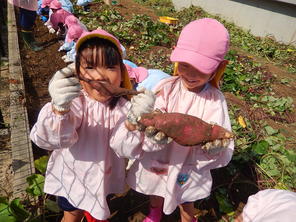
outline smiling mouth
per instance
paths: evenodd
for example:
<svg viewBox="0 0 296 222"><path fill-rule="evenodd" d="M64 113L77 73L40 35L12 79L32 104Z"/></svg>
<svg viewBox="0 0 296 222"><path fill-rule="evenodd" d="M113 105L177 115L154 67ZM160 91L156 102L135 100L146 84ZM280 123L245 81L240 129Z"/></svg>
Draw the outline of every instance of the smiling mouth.
<svg viewBox="0 0 296 222"><path fill-rule="evenodd" d="M194 80L188 80L188 79L183 77L183 78L185 81L185 82L189 83L193 84L191 83L196 83L198 81Z"/></svg>

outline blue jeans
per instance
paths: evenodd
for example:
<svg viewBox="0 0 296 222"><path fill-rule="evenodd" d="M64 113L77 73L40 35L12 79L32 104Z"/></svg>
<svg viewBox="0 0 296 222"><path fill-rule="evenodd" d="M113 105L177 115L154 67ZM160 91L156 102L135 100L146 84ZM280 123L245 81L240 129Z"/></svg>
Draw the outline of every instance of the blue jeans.
<svg viewBox="0 0 296 222"><path fill-rule="evenodd" d="M19 7L20 13L20 18L19 16L20 21L20 25L22 29L27 30L32 30L35 22L36 16L37 16L36 11L31 11L26 9L20 8Z"/></svg>

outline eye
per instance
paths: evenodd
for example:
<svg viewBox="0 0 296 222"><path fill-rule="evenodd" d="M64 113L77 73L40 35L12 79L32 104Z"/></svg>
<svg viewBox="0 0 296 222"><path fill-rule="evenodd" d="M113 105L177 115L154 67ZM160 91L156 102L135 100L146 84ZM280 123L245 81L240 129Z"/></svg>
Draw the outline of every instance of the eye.
<svg viewBox="0 0 296 222"><path fill-rule="evenodd" d="M94 69L94 67L92 66L86 66L85 69Z"/></svg>

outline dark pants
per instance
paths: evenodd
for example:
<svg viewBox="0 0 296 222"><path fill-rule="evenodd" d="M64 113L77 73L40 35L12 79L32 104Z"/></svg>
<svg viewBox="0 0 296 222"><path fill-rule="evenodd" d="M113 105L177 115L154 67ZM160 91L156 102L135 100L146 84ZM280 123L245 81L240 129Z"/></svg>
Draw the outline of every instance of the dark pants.
<svg viewBox="0 0 296 222"><path fill-rule="evenodd" d="M20 21L20 25L23 30L32 30L35 22L36 16L36 11L31 11L26 9L20 8L20 18L19 16Z"/></svg>

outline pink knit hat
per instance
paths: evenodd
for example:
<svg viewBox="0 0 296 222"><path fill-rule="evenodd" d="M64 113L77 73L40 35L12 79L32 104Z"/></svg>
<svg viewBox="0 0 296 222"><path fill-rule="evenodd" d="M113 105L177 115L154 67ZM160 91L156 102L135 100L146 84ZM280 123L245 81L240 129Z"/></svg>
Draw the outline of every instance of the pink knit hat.
<svg viewBox="0 0 296 222"><path fill-rule="evenodd" d="M147 69L143 67L139 67L133 68L130 66L126 64L124 65L126 66L129 76L130 79L134 79L136 83L140 83L141 82L145 79L146 79L148 75L148 71Z"/></svg>
<svg viewBox="0 0 296 222"><path fill-rule="evenodd" d="M65 20L65 26L66 24L69 28L71 25L78 24L78 20L74 15L70 15L66 17Z"/></svg>
<svg viewBox="0 0 296 222"><path fill-rule="evenodd" d="M221 23L214 19L208 18L205 18L193 21L186 25L181 32L178 40L177 45L173 51L170 58L172 62L185 62L191 65L197 69L201 72L207 74L212 74L217 68L221 61L223 61L229 47L229 34L227 30Z"/></svg>
<svg viewBox="0 0 296 222"><path fill-rule="evenodd" d="M70 42L76 39L76 40L80 38L80 37L84 31L82 27L79 25L71 25L67 32L67 42Z"/></svg>
<svg viewBox="0 0 296 222"><path fill-rule="evenodd" d="M50 4L50 8L53 9L61 9L62 8L62 4L57 0L53 0Z"/></svg>
<svg viewBox="0 0 296 222"><path fill-rule="evenodd" d="M44 8L48 6L49 7L51 2L54 0L42 0L41 8Z"/></svg>

